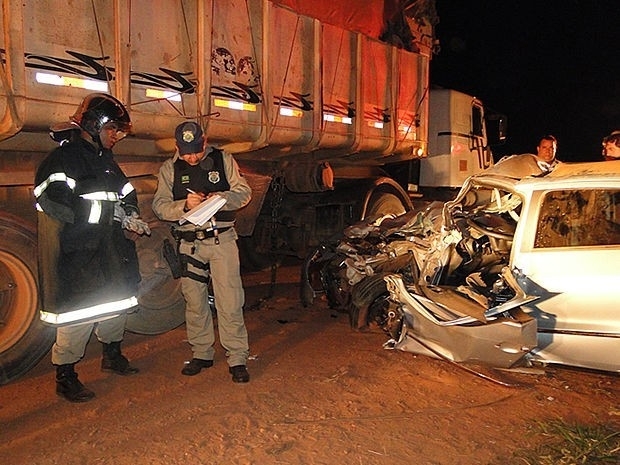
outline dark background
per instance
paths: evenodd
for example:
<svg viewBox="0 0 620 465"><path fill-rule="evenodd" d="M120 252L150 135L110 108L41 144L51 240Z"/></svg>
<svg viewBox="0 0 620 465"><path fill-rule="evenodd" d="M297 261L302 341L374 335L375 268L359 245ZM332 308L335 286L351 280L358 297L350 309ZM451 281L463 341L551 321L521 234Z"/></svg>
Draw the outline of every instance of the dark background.
<svg viewBox="0 0 620 465"><path fill-rule="evenodd" d="M615 129L620 129L620 0L435 0L439 21L435 31L442 47L431 63L431 81L433 85L459 90L480 98L489 107L508 116L508 138L506 143L495 150L496 156L518 153L534 153L540 136L550 133L558 138L558 159L565 161L583 161L600 159L601 139Z"/></svg>

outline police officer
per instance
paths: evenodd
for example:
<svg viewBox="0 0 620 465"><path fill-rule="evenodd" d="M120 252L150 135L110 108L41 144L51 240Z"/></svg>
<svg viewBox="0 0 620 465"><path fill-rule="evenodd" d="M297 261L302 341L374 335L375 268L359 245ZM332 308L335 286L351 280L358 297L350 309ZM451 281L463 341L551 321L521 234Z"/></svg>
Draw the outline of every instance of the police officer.
<svg viewBox="0 0 620 465"><path fill-rule="evenodd" d="M182 292L186 301L185 311L187 336L194 356L182 369L182 375L192 376L213 365L215 336L212 314L208 299L208 281L210 275L216 304L220 342L225 349L233 382L244 383L251 379L245 366L249 353L247 332L243 316L244 292L240 275L237 235L234 227L235 211L248 203L251 197L251 189L245 179L240 175L237 164L231 154L208 145L202 129L197 123L189 121L181 124L175 130L177 153L160 167L158 179L158 187L153 200L153 210L160 219L168 221L177 221L188 211L194 208L216 193L223 198L226 202L213 218L202 226L186 223L173 229L173 234L177 240L181 261L184 266L181 279Z"/></svg>
<svg viewBox="0 0 620 465"><path fill-rule="evenodd" d="M39 212L39 262L43 292L43 306L39 316L46 323L57 327L55 344L52 349L52 362L56 367L56 392L71 402L85 402L96 395L79 381L74 365L83 357L92 329L103 346L102 370L122 375L131 375L138 372L121 352L120 346L124 333L127 310L136 306L139 279L138 262L134 242L125 236L123 228L142 234L150 232L147 224L140 219L136 191L113 158L112 147L131 131L131 123L126 108L115 98L106 94L95 93L86 96L69 122L53 129L51 135L60 145L48 155L37 170L34 191Z"/></svg>

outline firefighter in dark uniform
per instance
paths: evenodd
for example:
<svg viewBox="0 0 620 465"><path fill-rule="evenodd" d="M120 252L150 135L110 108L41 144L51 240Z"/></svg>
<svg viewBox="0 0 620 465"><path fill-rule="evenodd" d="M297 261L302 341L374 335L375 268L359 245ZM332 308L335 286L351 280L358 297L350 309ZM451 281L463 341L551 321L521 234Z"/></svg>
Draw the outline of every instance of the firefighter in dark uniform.
<svg viewBox="0 0 620 465"><path fill-rule="evenodd" d="M194 122L187 122L179 125L175 132L177 152L174 157L164 162L158 175L158 187L153 200L153 210L160 219L178 222L185 213L194 208L216 193L226 201L223 207L201 227L188 222L173 229L173 234L177 240L182 264L181 288L186 302L185 312L187 336L192 349L193 359L182 368L182 374L192 376L213 365L215 336L212 314L208 299L208 280L210 275L216 304L220 343L225 348L230 373L234 382L243 383L250 381L246 363L249 353L247 332L243 317L244 291L240 274L239 257L236 232L234 228L235 211L247 204L251 197L251 189L244 177L240 174L237 164L231 154L208 145L201 126Z"/></svg>
<svg viewBox="0 0 620 465"><path fill-rule="evenodd" d="M123 228L139 234L150 234L149 226L140 219L136 191L113 158L112 147L131 131L131 123L126 108L113 96L98 93L88 95L80 105L68 124L52 129L50 136L61 144L46 157L37 170L34 191L39 212L39 264L43 306L40 312L41 321L57 328L56 340L52 350L52 362L56 367L56 392L72 402L84 402L93 398L95 394L79 381L74 366L84 355L86 345L93 330L103 346L102 370L122 375L130 375L138 372L121 352L120 345L124 334L127 310L137 306L137 295L140 278L135 243L124 235Z"/></svg>

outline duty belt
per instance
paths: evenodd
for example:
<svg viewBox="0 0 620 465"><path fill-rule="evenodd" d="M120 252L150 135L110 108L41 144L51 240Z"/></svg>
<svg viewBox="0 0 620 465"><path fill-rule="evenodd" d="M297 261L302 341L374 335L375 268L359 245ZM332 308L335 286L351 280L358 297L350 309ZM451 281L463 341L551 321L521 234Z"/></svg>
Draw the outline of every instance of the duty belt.
<svg viewBox="0 0 620 465"><path fill-rule="evenodd" d="M173 237L177 240L183 240L189 242L200 241L209 238L215 237L219 234L225 232L232 227L225 227L223 228L219 228L216 230L213 229L209 230L182 231L178 230L172 230Z"/></svg>

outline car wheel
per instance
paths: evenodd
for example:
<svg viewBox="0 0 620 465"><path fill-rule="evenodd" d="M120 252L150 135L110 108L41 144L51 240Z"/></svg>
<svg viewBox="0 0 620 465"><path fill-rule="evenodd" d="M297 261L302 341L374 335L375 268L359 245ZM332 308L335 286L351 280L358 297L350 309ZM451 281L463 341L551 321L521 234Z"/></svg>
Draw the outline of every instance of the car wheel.
<svg viewBox="0 0 620 465"><path fill-rule="evenodd" d="M383 302L387 294L386 284L383 278L385 273L379 273L365 278L353 286L351 293L350 320L352 327L359 329L367 326L372 322L380 322L383 318Z"/></svg>

